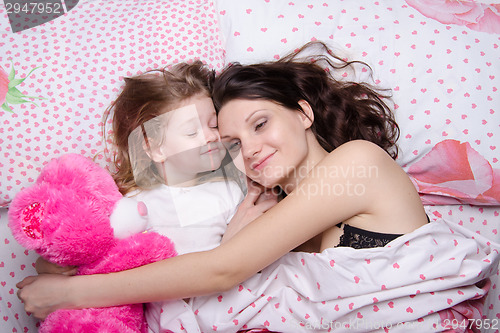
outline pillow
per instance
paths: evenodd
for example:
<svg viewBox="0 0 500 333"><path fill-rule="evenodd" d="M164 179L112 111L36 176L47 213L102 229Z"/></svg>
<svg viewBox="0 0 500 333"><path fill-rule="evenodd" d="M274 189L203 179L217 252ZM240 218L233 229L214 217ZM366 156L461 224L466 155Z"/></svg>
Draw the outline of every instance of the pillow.
<svg viewBox="0 0 500 333"><path fill-rule="evenodd" d="M491 174L499 174L500 130L498 119L500 76L498 57L500 50L499 5L486 5L474 2L459 1L451 2L437 1L440 12L422 10L428 1L373 0L360 2L355 1L325 0L320 2L286 1L242 1L218 0L216 4L224 45L226 62L251 63L276 59L312 40L322 40L343 57L368 63L374 71L374 83L380 87L392 89L395 113L401 132L399 142L400 154L397 160L412 177L410 167L433 149L441 141L452 140L467 144L489 164L490 175L483 179L477 174L473 181L482 182L482 188L490 188L494 185ZM463 191L445 191L447 197L451 192L460 203L496 205L500 202L500 195L494 191L488 192L487 200L477 192L478 186L469 193L466 185ZM462 165L425 164L427 170L443 173L454 167L466 168ZM450 204L448 199L438 200L443 192L441 188L434 191L433 203ZM467 154L463 154L455 162L468 165ZM424 169L419 167L419 178ZM434 17L425 17L430 13L434 13ZM442 23L434 18L441 18Z"/></svg>
<svg viewBox="0 0 500 333"><path fill-rule="evenodd" d="M174 2L166 0L125 0L115 1L100 0L88 1L66 1L67 13L44 23L44 12L35 12L35 18L25 18L26 25L20 25L18 15L25 15L24 9L8 5L10 1L5 1L5 6L0 6L0 46L3 51L0 55L0 193L0 206L6 206L18 191L36 179L42 167L51 159L63 153L77 153L90 157L98 155L98 163L107 164L102 154L105 148L102 139L102 114L117 95L125 77L178 62L200 59L215 69L221 68L223 55L213 2L209 0L181 0ZM47 6L39 9L48 11Z"/></svg>
<svg viewBox="0 0 500 333"><path fill-rule="evenodd" d="M466 203L496 206L500 199L500 168L492 168L491 164L480 154L472 148L471 143L448 139L440 142L433 146L432 150L416 162L409 166L408 170L424 204L430 205L439 204L459 204Z"/></svg>

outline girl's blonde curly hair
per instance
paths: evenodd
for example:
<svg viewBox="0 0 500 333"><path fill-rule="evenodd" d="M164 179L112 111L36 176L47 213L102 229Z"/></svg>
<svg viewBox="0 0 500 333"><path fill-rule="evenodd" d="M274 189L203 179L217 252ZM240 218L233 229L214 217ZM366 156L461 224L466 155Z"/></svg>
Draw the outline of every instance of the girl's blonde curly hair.
<svg viewBox="0 0 500 333"><path fill-rule="evenodd" d="M169 69L160 69L152 70L140 75L123 79L125 83L119 96L104 113L103 132L113 144L112 157L115 168L113 176L122 194L125 194L139 187L134 178L133 168L138 168L142 170L149 170L150 175L141 178L150 180L150 184L140 183L141 188L155 185L162 182L161 176L157 173L153 163L142 147L130 147L131 144L140 144L146 139L143 132L144 124L169 111L176 109L185 100L199 94L203 94L210 98L210 83L215 73L199 60L191 63L181 63L173 66ZM106 125L111 117L112 131L106 134ZM138 155L131 158L130 151ZM148 131L148 136L152 135Z"/></svg>

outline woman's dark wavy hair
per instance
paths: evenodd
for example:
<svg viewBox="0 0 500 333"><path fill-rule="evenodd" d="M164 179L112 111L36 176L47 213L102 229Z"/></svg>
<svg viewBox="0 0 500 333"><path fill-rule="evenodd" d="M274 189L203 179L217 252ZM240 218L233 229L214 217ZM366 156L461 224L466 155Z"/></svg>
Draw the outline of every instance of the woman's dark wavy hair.
<svg viewBox="0 0 500 333"><path fill-rule="evenodd" d="M399 128L390 107L383 100L390 98L390 90L377 89L367 83L352 82L334 78L335 75L360 65L372 71L368 64L358 61L346 61L335 55L324 43L317 41L307 44L277 61L248 65L233 63L225 68L212 84L212 95L217 111L230 101L236 99L262 99L272 101L286 108L303 112L298 102L303 99L310 104L314 112L314 121L311 128L323 148L329 152L345 142L357 139L363 139L373 142L385 150L395 159L397 155L396 142L399 136ZM320 52L310 56L310 50L320 47Z"/></svg>

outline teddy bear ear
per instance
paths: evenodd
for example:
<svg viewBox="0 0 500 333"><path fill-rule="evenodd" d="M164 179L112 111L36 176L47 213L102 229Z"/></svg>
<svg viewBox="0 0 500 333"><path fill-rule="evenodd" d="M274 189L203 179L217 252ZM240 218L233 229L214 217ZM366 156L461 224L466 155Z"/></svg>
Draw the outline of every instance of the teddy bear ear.
<svg viewBox="0 0 500 333"><path fill-rule="evenodd" d="M36 249L40 248L43 242L44 235L43 228L43 221L45 213L45 203L39 198L33 197L31 188L22 191L17 195L11 203L8 213L9 221L8 223L14 237L19 243L28 249Z"/></svg>
<svg viewBox="0 0 500 333"><path fill-rule="evenodd" d="M43 231L41 226L44 213L44 204L39 202L34 202L26 207L21 213L21 230L25 233L27 237L37 240L43 238Z"/></svg>

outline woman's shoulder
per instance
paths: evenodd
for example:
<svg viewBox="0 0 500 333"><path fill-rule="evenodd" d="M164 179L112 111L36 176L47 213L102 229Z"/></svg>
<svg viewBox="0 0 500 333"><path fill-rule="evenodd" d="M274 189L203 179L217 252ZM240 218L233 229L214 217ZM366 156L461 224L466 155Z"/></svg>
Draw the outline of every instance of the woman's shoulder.
<svg viewBox="0 0 500 333"><path fill-rule="evenodd" d="M322 161L315 166L315 170L311 174L323 179L323 181L330 181L334 184L341 182L372 183L374 179L382 180L384 181L400 172L401 168L389 154L384 149L369 141L363 140L353 140L341 145L324 157Z"/></svg>
<svg viewBox="0 0 500 333"><path fill-rule="evenodd" d="M372 142L365 140L353 140L343 144L336 148L325 157L324 163L330 164L349 163L347 164L360 163L367 163L371 164L375 163L394 162L392 158L384 149Z"/></svg>

